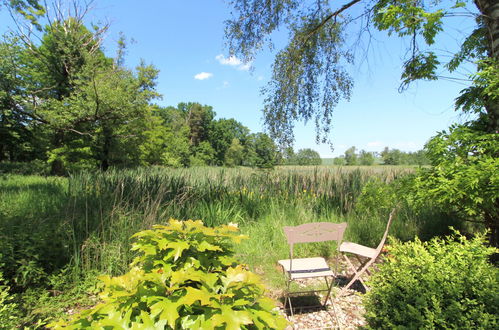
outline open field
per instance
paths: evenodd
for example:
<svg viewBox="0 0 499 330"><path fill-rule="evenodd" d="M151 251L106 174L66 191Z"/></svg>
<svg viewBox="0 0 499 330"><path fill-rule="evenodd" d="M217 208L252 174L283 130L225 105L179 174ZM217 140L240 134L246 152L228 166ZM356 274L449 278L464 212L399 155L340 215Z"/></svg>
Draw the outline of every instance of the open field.
<svg viewBox="0 0 499 330"><path fill-rule="evenodd" d="M272 290L279 291L283 284L282 276L275 267L276 260L287 257L288 249L282 231L283 226L315 221L348 222L346 239L366 245L375 246L384 230L388 214L394 202L380 191L374 191L378 196L374 201L361 195L368 182L378 182L380 186L411 173L414 169L403 167L370 166L362 168L340 167L285 167L270 171L259 171L250 169L196 168L175 170L159 168L113 171L105 173L80 173L67 178L31 176L3 175L0 179L0 265L4 275L19 294L30 294L35 306L24 310L29 316L26 322L61 314L69 306L82 303L71 298L55 307L55 301L65 295L51 296L48 292L59 291L64 292L69 288L81 288L88 274L104 273L116 275L126 271L134 255L130 250L130 236L138 231L166 221L170 218L183 219L200 219L212 226L231 222L238 223L242 232L250 237L236 248L239 259L261 275ZM425 239L447 231L447 226L453 222L447 215L427 209L413 210L402 206L390 234L405 241L419 236ZM304 255L312 249L327 258L334 254L335 246L322 244L296 250L297 256ZM45 299L33 299L35 295L44 295Z"/></svg>

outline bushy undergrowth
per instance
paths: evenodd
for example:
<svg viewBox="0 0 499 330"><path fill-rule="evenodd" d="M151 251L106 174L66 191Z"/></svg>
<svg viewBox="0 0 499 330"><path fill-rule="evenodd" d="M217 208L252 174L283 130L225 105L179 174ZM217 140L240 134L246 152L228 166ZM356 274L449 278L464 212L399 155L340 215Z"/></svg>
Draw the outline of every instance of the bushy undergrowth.
<svg viewBox="0 0 499 330"><path fill-rule="evenodd" d="M257 276L238 263L233 257L232 245L245 237L238 234L235 226L231 224L213 228L205 227L201 221L180 221L171 219L167 225L155 225L153 230L142 231L133 236L137 239L132 248L140 253L133 261L130 271L121 276L116 277L102 276L102 280L105 284L105 288L101 295L103 302L95 307L76 316L68 323L62 322L51 325L56 328L79 329L83 328L128 329L150 328L157 329L213 329L221 327L228 329L284 329L286 320L274 310L275 304L263 295L264 289Z"/></svg>
<svg viewBox="0 0 499 330"><path fill-rule="evenodd" d="M426 329L497 329L499 319L499 270L489 263L489 256L498 250L485 246L484 235L479 235L471 239L455 234L446 238L435 238L427 242L422 242L418 239L404 243L393 241L389 249L389 256L370 279L371 290L365 297L366 317L369 327L374 329L389 328Z"/></svg>
<svg viewBox="0 0 499 330"><path fill-rule="evenodd" d="M14 300L9 291L9 286L5 285L3 275L0 271L0 329L10 329L15 327L18 321L19 315L18 307Z"/></svg>
<svg viewBox="0 0 499 330"><path fill-rule="evenodd" d="M10 174L31 175L48 175L50 171L50 166L45 162L41 160L36 160L29 162L0 162L0 174Z"/></svg>

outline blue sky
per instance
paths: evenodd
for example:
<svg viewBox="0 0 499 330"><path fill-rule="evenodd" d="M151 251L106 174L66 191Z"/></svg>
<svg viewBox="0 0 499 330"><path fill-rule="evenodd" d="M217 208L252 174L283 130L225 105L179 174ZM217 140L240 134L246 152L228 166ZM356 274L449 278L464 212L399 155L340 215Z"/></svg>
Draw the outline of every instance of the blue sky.
<svg viewBox="0 0 499 330"><path fill-rule="evenodd" d="M213 106L218 118L236 118L253 132L262 131L261 111L263 100L259 90L267 83L270 76L273 53L267 51L261 52L252 64L252 71L237 59L228 57L227 50L224 46L224 21L229 18L230 9L223 0L186 0L182 1L164 0L96 0L88 21L109 21L111 25L104 44L107 55L114 56L116 42L121 31L130 40L126 60L126 66L134 67L143 59L159 68L158 90L164 97L157 102L162 105L175 105L180 102L197 102ZM422 148L425 142L438 131L444 130L452 123L465 121L454 109L453 100L465 86L440 80L436 82L417 82L401 95L398 91L402 60L405 49L404 41L375 32L375 41L368 52L367 61L357 61L350 71L356 83L350 102L342 101L335 110L331 135L335 149L333 153L328 145L316 145L315 140L315 131L313 123L296 125L295 134L295 150L302 148L311 148L318 151L322 157L339 156L350 146L371 151L380 151L386 146L407 151L414 151ZM473 26L469 19L461 19L443 33L443 48L454 50L459 40L450 37L457 28L469 29ZM1 30L7 29L9 18L3 9L0 13ZM285 33L275 35L276 45L283 45Z"/></svg>

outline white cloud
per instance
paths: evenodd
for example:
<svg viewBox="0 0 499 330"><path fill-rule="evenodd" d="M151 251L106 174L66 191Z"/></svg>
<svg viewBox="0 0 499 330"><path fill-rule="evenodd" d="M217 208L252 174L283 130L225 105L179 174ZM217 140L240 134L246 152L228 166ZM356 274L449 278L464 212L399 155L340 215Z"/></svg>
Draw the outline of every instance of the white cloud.
<svg viewBox="0 0 499 330"><path fill-rule="evenodd" d="M211 73L206 72L202 72L197 74L194 76L194 79L199 80L203 80L211 78L214 75Z"/></svg>
<svg viewBox="0 0 499 330"><path fill-rule="evenodd" d="M228 81L224 81L223 83L223 87L225 88L229 86L229 82Z"/></svg>
<svg viewBox="0 0 499 330"><path fill-rule="evenodd" d="M238 70L247 71L251 68L251 66L252 62L244 63L239 59L235 56L230 56L227 58L222 54L218 54L215 58L220 64L225 65L236 67Z"/></svg>
<svg viewBox="0 0 499 330"><path fill-rule="evenodd" d="M264 80L264 77L261 75L260 74L257 78L258 81L260 81Z"/></svg>
<svg viewBox="0 0 499 330"><path fill-rule="evenodd" d="M223 65L236 66L240 65L243 62L234 56L231 56L227 58L222 54L220 54L215 57L215 58L219 63Z"/></svg>
<svg viewBox="0 0 499 330"><path fill-rule="evenodd" d="M367 147L382 147L382 145L383 147L382 142L378 141L371 141L373 142L368 142L367 145Z"/></svg>
<svg viewBox="0 0 499 330"><path fill-rule="evenodd" d="M248 62L248 63L240 65L236 68L239 70L246 71L250 70L252 63L253 62Z"/></svg>

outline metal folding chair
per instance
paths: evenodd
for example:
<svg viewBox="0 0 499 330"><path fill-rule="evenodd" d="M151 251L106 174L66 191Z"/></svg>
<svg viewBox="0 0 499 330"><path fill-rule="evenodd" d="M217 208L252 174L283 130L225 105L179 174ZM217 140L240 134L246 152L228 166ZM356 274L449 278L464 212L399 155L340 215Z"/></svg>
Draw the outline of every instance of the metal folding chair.
<svg viewBox="0 0 499 330"><path fill-rule="evenodd" d="M293 258L293 248L295 243L308 243L328 241L336 241L338 247L340 246L347 223L342 223L338 224L326 222L318 222L304 224L292 227L287 226L283 228L288 243L290 247L290 258L278 261L282 268L287 278L287 286L284 309L289 302L291 314L293 316L293 307L291 301L291 294L301 294L309 292L316 292L327 291L326 297L322 306L325 307L330 295L333 283L332 277L336 275L331 269L324 258L320 257L304 258ZM314 278L317 277L324 277L326 283L327 289L321 290L299 291L291 292L290 289L291 282L298 279ZM336 266L337 266L339 253L336 253Z"/></svg>
<svg viewBox="0 0 499 330"><path fill-rule="evenodd" d="M367 292L369 289L361 277L365 273L370 275L369 268L376 260L380 254L385 243L396 209L394 208L390 213L388 222L382 239L376 249L350 242L344 242L339 246L339 251L343 253L343 256L350 270L354 272L354 275L347 285L342 290L338 296L343 295L348 288L358 279ZM356 268L348 257L344 253L349 253L355 255L360 264L360 266ZM362 256L364 260L361 259Z"/></svg>

